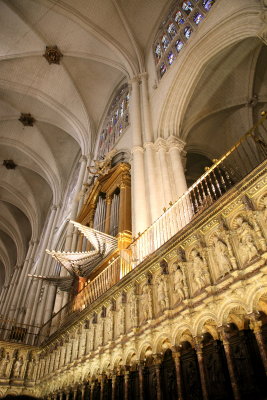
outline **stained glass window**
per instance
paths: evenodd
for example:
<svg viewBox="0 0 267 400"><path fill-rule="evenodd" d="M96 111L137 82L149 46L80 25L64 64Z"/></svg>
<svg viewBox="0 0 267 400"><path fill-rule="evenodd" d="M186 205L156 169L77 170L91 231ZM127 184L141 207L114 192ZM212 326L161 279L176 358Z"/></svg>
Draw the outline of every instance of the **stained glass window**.
<svg viewBox="0 0 267 400"><path fill-rule="evenodd" d="M166 49L167 48L169 44L169 40L167 35L163 35L162 40L162 45L164 49L165 51Z"/></svg>
<svg viewBox="0 0 267 400"><path fill-rule="evenodd" d="M189 15L193 9L194 6L193 5L190 1L184 1L182 5L182 9L184 10L187 15Z"/></svg>
<svg viewBox="0 0 267 400"><path fill-rule="evenodd" d="M177 32L176 25L175 27L174 23L171 23L168 28L167 30L171 37L171 38L175 37L175 36Z"/></svg>
<svg viewBox="0 0 267 400"><path fill-rule="evenodd" d="M192 30L190 26L186 26L184 30L184 34L187 39L189 39L191 35L192 31Z"/></svg>
<svg viewBox="0 0 267 400"><path fill-rule="evenodd" d="M203 6L207 11L210 10L211 6L215 3L215 0L203 0L202 3Z"/></svg>
<svg viewBox="0 0 267 400"><path fill-rule="evenodd" d="M203 16L201 13L198 12L194 14L193 19L193 20L197 26L200 22L201 22L204 17Z"/></svg>
<svg viewBox="0 0 267 400"><path fill-rule="evenodd" d="M167 69L165 64L163 63L160 67L160 76L162 77L165 73Z"/></svg>
<svg viewBox="0 0 267 400"><path fill-rule="evenodd" d="M175 58L175 57L172 51L168 53L168 57L167 55L169 65L171 65L173 62Z"/></svg>
<svg viewBox="0 0 267 400"><path fill-rule="evenodd" d="M181 40L177 40L175 43L175 45L177 52L181 52L179 51L181 50L183 46L183 42Z"/></svg>
<svg viewBox="0 0 267 400"><path fill-rule="evenodd" d="M183 24L185 22L183 17L181 11L177 11L174 18L177 23L179 24Z"/></svg>
<svg viewBox="0 0 267 400"><path fill-rule="evenodd" d="M98 158L104 157L106 153L110 151L114 145L116 141L124 132L129 123L128 122L129 91L127 83L119 89L119 90L115 96L109 108L103 127L99 140L99 145Z"/></svg>
<svg viewBox="0 0 267 400"><path fill-rule="evenodd" d="M159 43L158 43L155 48L155 56L158 61L161 57L162 55L161 47Z"/></svg>
<svg viewBox="0 0 267 400"><path fill-rule="evenodd" d="M197 26L205 19L207 14L216 0L173 0L173 3L168 12L164 17L161 23L153 45L153 51L156 67L158 77L162 78L165 73L175 61L177 55L190 38Z"/></svg>

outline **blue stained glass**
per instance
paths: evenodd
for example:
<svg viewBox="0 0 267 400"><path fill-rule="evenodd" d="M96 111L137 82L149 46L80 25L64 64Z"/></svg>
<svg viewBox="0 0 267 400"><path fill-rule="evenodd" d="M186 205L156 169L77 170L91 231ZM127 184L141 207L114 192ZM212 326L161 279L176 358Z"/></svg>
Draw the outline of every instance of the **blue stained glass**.
<svg viewBox="0 0 267 400"><path fill-rule="evenodd" d="M161 42L162 40L162 44L165 51L166 49L167 48L169 44L169 40L167 36L168 35L165 35L163 36Z"/></svg>
<svg viewBox="0 0 267 400"><path fill-rule="evenodd" d="M155 48L155 53L156 59L160 60L159 59L161 58L162 54L161 48L160 44L157 44Z"/></svg>
<svg viewBox="0 0 267 400"><path fill-rule="evenodd" d="M185 22L182 16L182 15L181 11L177 11L177 13L176 13L174 18L177 23L179 24L183 24Z"/></svg>
<svg viewBox="0 0 267 400"><path fill-rule="evenodd" d="M168 63L171 65L173 62L175 58L175 57L172 51L170 52L169 52L167 57L168 59Z"/></svg>
<svg viewBox="0 0 267 400"><path fill-rule="evenodd" d="M122 117L124 113L125 106L125 102L124 99L120 105L120 117Z"/></svg>
<svg viewBox="0 0 267 400"><path fill-rule="evenodd" d="M195 12L193 19L196 25L198 25L201 21L203 19L203 15L201 13L197 12L196 14Z"/></svg>
<svg viewBox="0 0 267 400"><path fill-rule="evenodd" d="M178 53L179 53L183 46L183 42L181 40L177 40L175 43L175 46Z"/></svg>
<svg viewBox="0 0 267 400"><path fill-rule="evenodd" d="M167 69L165 64L163 63L160 67L160 76L162 77L165 73Z"/></svg>
<svg viewBox="0 0 267 400"><path fill-rule="evenodd" d="M191 27L190 26L186 26L188 27L185 27L184 32L185 37L188 39L190 38L192 31Z"/></svg>
<svg viewBox="0 0 267 400"><path fill-rule="evenodd" d="M203 0L202 3L203 7L207 10L210 10L211 6L215 3L215 0Z"/></svg>
<svg viewBox="0 0 267 400"><path fill-rule="evenodd" d="M189 15L193 9L193 4L189 1L184 1L182 5L182 9L184 10L187 15Z"/></svg>
<svg viewBox="0 0 267 400"><path fill-rule="evenodd" d="M172 23L169 25L167 30L171 37L172 38L174 38L177 33L177 31L176 26Z"/></svg>

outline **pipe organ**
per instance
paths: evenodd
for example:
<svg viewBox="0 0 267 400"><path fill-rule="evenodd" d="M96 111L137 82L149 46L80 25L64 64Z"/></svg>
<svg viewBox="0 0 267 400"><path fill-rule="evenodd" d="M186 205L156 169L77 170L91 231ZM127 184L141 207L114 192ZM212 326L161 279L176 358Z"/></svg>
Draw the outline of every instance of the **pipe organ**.
<svg viewBox="0 0 267 400"><path fill-rule="evenodd" d="M92 227L97 230L108 234L112 236L117 236L118 234L126 231L131 233L131 190L130 167L129 163L121 162L109 170L105 175L99 176L89 188L88 196L77 220L80 224ZM82 249L76 249L80 251Z"/></svg>

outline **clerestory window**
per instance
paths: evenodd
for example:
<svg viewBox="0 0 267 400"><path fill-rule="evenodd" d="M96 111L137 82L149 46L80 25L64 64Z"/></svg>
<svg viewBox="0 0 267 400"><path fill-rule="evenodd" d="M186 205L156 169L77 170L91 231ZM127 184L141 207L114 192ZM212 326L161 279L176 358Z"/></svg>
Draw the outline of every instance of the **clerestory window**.
<svg viewBox="0 0 267 400"><path fill-rule="evenodd" d="M100 136L98 150L98 158L101 158L113 148L115 144L124 132L129 124L129 89L127 84L124 84L118 91L115 96L110 106L106 116Z"/></svg>
<svg viewBox="0 0 267 400"><path fill-rule="evenodd" d="M190 38L192 34L203 20L216 0L183 0L177 1L172 5L166 17L162 23L154 41L153 51L158 77L160 80L174 62L185 45Z"/></svg>

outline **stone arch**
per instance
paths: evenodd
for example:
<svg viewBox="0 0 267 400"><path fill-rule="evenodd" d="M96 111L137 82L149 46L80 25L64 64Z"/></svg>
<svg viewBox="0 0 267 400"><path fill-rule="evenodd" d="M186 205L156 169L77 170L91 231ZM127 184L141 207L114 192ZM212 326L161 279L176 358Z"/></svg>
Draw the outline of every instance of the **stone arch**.
<svg viewBox="0 0 267 400"><path fill-rule="evenodd" d="M167 350L167 349L172 347L172 343L171 343L169 335L166 333L161 333L154 342L153 344L152 351L153 349L153 354L158 354L162 353Z"/></svg>
<svg viewBox="0 0 267 400"><path fill-rule="evenodd" d="M225 311L224 317L224 321L226 325L233 324L240 330L243 330L245 327L246 322L247 318L246 319L247 314L247 310L243 307L239 305L229 308L226 313Z"/></svg>
<svg viewBox="0 0 267 400"><path fill-rule="evenodd" d="M195 331L197 336L199 335L203 335L203 333L207 332L211 334L211 335L214 339L218 339L218 333L217 329L218 327L218 323L216 315L212 313L208 313L201 316L195 322L194 327L194 331Z"/></svg>
<svg viewBox="0 0 267 400"><path fill-rule="evenodd" d="M230 313L230 310L235 308L236 307L240 307L244 309L246 314L250 313L249 312L247 304L246 305L245 301L240 300L235 296L233 296L233 298L229 300L227 300L220 305L220 308L218 312L218 318L217 318L219 325L220 326L225 324L229 313Z"/></svg>

